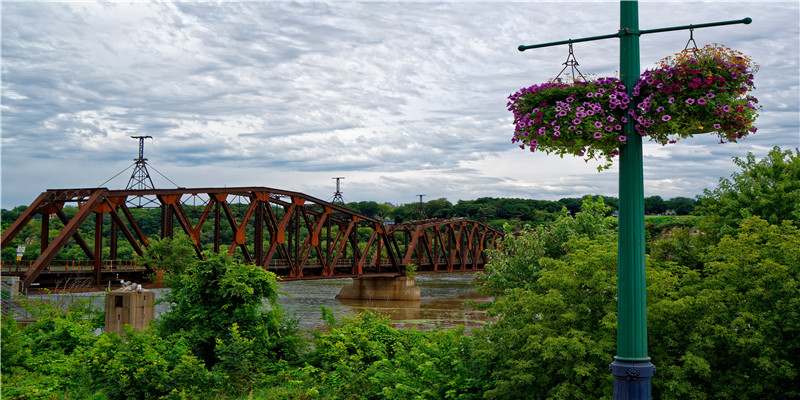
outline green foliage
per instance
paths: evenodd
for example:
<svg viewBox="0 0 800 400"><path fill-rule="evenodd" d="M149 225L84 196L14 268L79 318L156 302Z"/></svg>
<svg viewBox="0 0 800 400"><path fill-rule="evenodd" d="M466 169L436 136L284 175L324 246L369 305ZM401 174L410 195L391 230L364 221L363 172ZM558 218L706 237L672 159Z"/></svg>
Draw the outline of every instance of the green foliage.
<svg viewBox="0 0 800 400"><path fill-rule="evenodd" d="M543 257L538 260L539 270L536 279L530 281L524 286L506 290L506 296L498 297L489 308L489 313L501 318L477 333L475 357L483 362L487 369L485 380L490 387L484 397L490 399L597 399L610 394L611 378L605 371L615 350L616 316L616 236L598 236L594 239L573 237L564 244L567 253L559 259Z"/></svg>
<svg viewBox="0 0 800 400"><path fill-rule="evenodd" d="M751 216L758 216L771 224L778 225L784 220L793 221L795 225L800 226L800 151L783 151L775 146L764 159L757 161L753 153L748 153L746 159L735 158L734 163L742 170L732 174L731 179L721 178L717 188L710 190L706 189L700 198L702 205L697 212L705 217L698 228L716 241L726 234L734 234L741 221Z"/></svg>
<svg viewBox="0 0 800 400"><path fill-rule="evenodd" d="M260 398L279 399L301 398L320 399L480 399L480 382L475 379L476 366L471 360L473 340L459 331L435 331L397 330L389 327L387 319L365 312L355 317L345 317L338 323L329 317L328 332L314 332L313 352L308 354L304 367L287 369L273 379L274 388L261 394Z"/></svg>
<svg viewBox="0 0 800 400"><path fill-rule="evenodd" d="M594 238L598 236L609 235L614 231L611 220L605 217L609 209L604 203L602 197L588 197L583 203L580 211L573 217L564 207L556 220L535 228L528 226L517 234L506 234L500 250L488 250L490 262L486 267L487 273L476 273L476 284L480 292L492 295L501 295L511 288L528 288L538 280L544 268L541 264L543 259L562 257L566 252L564 245L568 239L574 237Z"/></svg>
<svg viewBox="0 0 800 400"><path fill-rule="evenodd" d="M144 399L179 398L183 395L198 395L209 396L215 378L191 352L187 342L182 339L168 341L150 332L139 332L128 326L123 340L117 333L103 334L81 355L82 371L89 377L94 388L101 390L111 399Z"/></svg>
<svg viewBox="0 0 800 400"><path fill-rule="evenodd" d="M163 314L157 324L160 332L165 337L179 335L185 337L194 353L209 366L213 366L220 360L215 350L218 338L224 342L232 339L231 328L236 323L239 332L248 339L258 340L263 345L256 356L265 363L293 354L298 338L293 337L297 325L286 318L277 304L278 288L274 274L254 265L240 263L223 254L205 253L206 260L197 262L172 281L171 291L166 294L165 301L171 305L169 311ZM261 311L265 298L273 308L268 311Z"/></svg>
<svg viewBox="0 0 800 400"><path fill-rule="evenodd" d="M406 277L413 278L416 276L416 272L418 268L417 264L410 263L406 265L404 273Z"/></svg>
<svg viewBox="0 0 800 400"><path fill-rule="evenodd" d="M658 364L657 376L653 380L654 389L662 399L751 399L800 397L800 387L796 384L800 372L800 231L786 221L781 225L771 225L759 218L744 219L737 234L724 236L719 243L706 249L702 257L706 264L705 279L696 271L678 269L671 281L659 282L660 291L650 308L651 355Z"/></svg>
<svg viewBox="0 0 800 400"><path fill-rule="evenodd" d="M20 332L20 328L14 319L3 314L2 317L2 324L0 325L2 341L0 341L2 348L0 352L2 356L2 363L0 363L0 371L4 374L8 374L9 371L17 367L23 366L26 359L30 358L30 349L26 348L24 339Z"/></svg>
<svg viewBox="0 0 800 400"><path fill-rule="evenodd" d="M178 276L190 266L197 261L197 257L193 248L193 243L187 235L180 234L172 238L167 238L152 240L149 243L143 256L136 258L137 264L145 267L149 270L163 272L168 285L170 284L170 276Z"/></svg>
<svg viewBox="0 0 800 400"><path fill-rule="evenodd" d="M2 373L3 399L51 399L55 398L74 399L86 399L95 397L84 384L87 378L84 374L79 373L80 365L78 356L86 346L91 346L95 339L94 328L89 321L67 313L43 316L36 323L20 330L15 322L4 318L2 324Z"/></svg>

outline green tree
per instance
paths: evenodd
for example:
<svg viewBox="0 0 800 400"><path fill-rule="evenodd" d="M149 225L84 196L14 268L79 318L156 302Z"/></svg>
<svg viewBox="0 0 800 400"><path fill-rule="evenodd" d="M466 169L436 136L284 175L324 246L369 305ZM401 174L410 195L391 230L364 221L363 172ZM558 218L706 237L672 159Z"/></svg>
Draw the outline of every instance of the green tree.
<svg viewBox="0 0 800 400"><path fill-rule="evenodd" d="M665 201L664 204L666 209L670 209L675 211L677 215L686 215L691 214L699 203L699 201L684 197L676 197Z"/></svg>
<svg viewBox="0 0 800 400"><path fill-rule="evenodd" d="M193 248L193 244L190 238L184 234L179 234L172 238L167 238L151 240L143 256L136 258L138 264L144 266L150 270L156 270L165 274L168 280L170 275L174 276L178 276L191 265L197 262L197 256Z"/></svg>
<svg viewBox="0 0 800 400"><path fill-rule="evenodd" d="M170 306L169 311L161 315L157 325L162 336L178 335L186 338L192 350L207 366L212 367L222 359L216 348L223 348L225 343L233 339L232 329L236 323L236 330L243 337L252 341L253 357L258 358L258 371L263 371L273 362L279 359L293 356L299 343L295 333L297 324L285 317L277 302L278 288L275 275L255 265L237 262L225 254L215 254L205 253L205 260L196 262L177 277L170 280L171 290L165 295L165 300ZM272 308L268 311L262 311L262 303L265 298Z"/></svg>
<svg viewBox="0 0 800 400"><path fill-rule="evenodd" d="M646 213L659 214L663 214L666 210L666 206L664 200L659 196L652 196L644 198L644 208Z"/></svg>
<svg viewBox="0 0 800 400"><path fill-rule="evenodd" d="M794 152L774 147L763 160L757 161L753 154L749 152L745 159L734 158L734 162L741 170L732 174L730 179L721 178L718 187L712 190L706 189L699 198L703 204L697 209L699 214L705 216L699 228L714 240L718 240L726 234L734 234L741 222L751 216L759 216L771 224L779 225L784 220L792 221L796 225L800 226L800 153L796 148Z"/></svg>
<svg viewBox="0 0 800 400"><path fill-rule="evenodd" d="M508 289L491 304L488 312L499 319L478 332L474 357L483 363L485 377L490 386L483 397L491 399L597 399L611 396L611 376L605 371L615 350L616 316L616 236L574 237L562 244L567 252L558 259L543 257L538 259L537 278L525 283L525 288L519 287Z"/></svg>
<svg viewBox="0 0 800 400"><path fill-rule="evenodd" d="M500 250L488 250L490 261L486 268L486 273L477 273L475 282L481 292L492 295L500 295L509 289L518 288L527 288L539 279L542 269L541 263L543 259L559 258L566 253L565 244L570 238L579 237L594 238L598 236L613 234L615 228L611 219L605 217L608 210L601 197L589 197L583 201L580 211L573 216L564 208L554 221L534 228L526 225L520 233L505 235Z"/></svg>
<svg viewBox="0 0 800 400"><path fill-rule="evenodd" d="M449 218L452 213L452 209L453 205L445 198L438 198L440 199L433 200L426 202L424 206L426 213L429 218Z"/></svg>
<svg viewBox="0 0 800 400"><path fill-rule="evenodd" d="M672 264L672 277L668 279L652 279L648 275L650 354L659 369L653 379L654 398L667 399L737 399L800 398L800 242L800 230L787 221L779 225L771 225L756 216L742 221L738 232L723 237L719 243L704 249L702 257L707 267L701 272Z"/></svg>

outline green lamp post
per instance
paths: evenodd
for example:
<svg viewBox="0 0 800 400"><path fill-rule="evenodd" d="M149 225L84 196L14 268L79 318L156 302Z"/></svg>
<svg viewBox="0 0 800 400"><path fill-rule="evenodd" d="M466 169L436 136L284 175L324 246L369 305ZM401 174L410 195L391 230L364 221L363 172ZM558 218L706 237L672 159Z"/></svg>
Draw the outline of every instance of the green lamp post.
<svg viewBox="0 0 800 400"><path fill-rule="evenodd" d="M630 117L623 127L623 134L628 138L626 145L622 147L619 160L619 221L617 354L608 368L614 378L614 400L651 399L651 379L655 372L655 367L650 361L647 349L647 323L646 300L644 208L644 191L642 137L636 133L634 119ZM739 20L646 30L640 30L638 20L638 2L634 0L620 0L620 30L613 34L527 46L519 46L520 51L543 47L612 38L620 38L620 73L622 83L626 86L629 97L633 98L632 91L640 76L639 37L643 34L753 22L750 18Z"/></svg>

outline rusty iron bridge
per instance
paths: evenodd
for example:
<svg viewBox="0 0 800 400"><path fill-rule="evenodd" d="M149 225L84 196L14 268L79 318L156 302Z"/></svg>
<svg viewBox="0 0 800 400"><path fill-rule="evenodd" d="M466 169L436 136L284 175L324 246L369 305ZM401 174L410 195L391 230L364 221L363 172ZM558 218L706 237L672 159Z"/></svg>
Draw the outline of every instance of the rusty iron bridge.
<svg viewBox="0 0 800 400"><path fill-rule="evenodd" d="M265 187L239 187L235 188L197 188L118 190L100 188L48 190L40 194L20 216L2 235L2 249L20 241L15 239L33 221L40 220L39 253L35 260L2 261L2 275L19 275L25 289L35 283L50 285L75 277L88 278L95 285L132 277L142 279L147 271L133 260L118 260L120 238L124 239L140 257L155 234L148 238L142 225L143 214L135 206L144 200L161 208L158 228L160 238L174 237L176 226L191 238L197 257L203 259L204 249L227 253L246 262L256 264L286 280L398 275L404 273L406 266L414 263L420 273L483 270L487 261L485 250L497 248L502 233L478 221L467 219L429 219L405 223L391 224L301 193ZM57 255L71 240L78 245L87 258L82 260L56 260ZM65 206L77 208L76 212L64 213ZM34 235L27 239L30 245L38 238ZM51 219L62 222L50 224Z"/></svg>

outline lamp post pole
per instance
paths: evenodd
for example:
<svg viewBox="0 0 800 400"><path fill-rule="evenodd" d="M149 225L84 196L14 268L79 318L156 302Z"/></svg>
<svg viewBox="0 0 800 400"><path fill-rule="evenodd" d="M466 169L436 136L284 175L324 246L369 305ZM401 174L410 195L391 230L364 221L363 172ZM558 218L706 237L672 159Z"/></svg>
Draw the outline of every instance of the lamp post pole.
<svg viewBox="0 0 800 400"><path fill-rule="evenodd" d="M635 121L629 117L623 128L623 133L627 138L626 144L620 148L619 171L619 218L617 342L617 354L608 368L614 379L614 400L651 400L651 379L655 372L655 367L650 361L647 349L647 323L646 300L643 161L642 138L635 130ZM749 18L738 20L645 30L639 30L638 13L638 0L620 0L620 30L613 34L519 47L520 51L536 48L613 38L620 38L620 75L629 97L633 100L632 91L640 76L639 37L644 34L735 24L748 24L753 21ZM635 109L636 105L633 101L630 106Z"/></svg>
<svg viewBox="0 0 800 400"><path fill-rule="evenodd" d="M626 145L620 149L619 170L619 198L618 269L617 354L609 367L614 379L614 399L650 399L650 382L655 370L647 351L647 327L646 304L643 164L642 137L636 132L634 118L629 118L622 129L627 138ZM627 89L628 97L633 98L632 91L640 75L639 35L634 34L639 31L637 1L621 1L620 14L620 32L634 33L620 36L620 79Z"/></svg>

